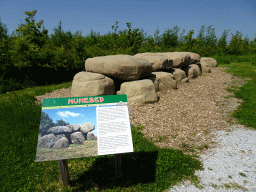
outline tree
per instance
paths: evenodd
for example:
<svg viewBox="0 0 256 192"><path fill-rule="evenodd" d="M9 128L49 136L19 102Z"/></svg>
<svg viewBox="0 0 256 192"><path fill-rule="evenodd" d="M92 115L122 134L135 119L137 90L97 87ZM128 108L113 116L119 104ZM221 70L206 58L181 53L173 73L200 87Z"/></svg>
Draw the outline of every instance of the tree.
<svg viewBox="0 0 256 192"><path fill-rule="evenodd" d="M59 47L62 47L60 46L65 45L65 47L70 48L71 48L71 47L70 43L73 37L72 33L69 31L65 33L64 32L62 29L61 25L61 21L59 21L59 25L58 28L54 28L53 31L54 29L54 34L51 34L51 42L55 45Z"/></svg>
<svg viewBox="0 0 256 192"><path fill-rule="evenodd" d="M50 128L55 126L55 123L53 123L51 117L50 119L49 115L42 111L41 115L40 126L39 131L39 135L42 136L48 134L48 132L47 132Z"/></svg>
<svg viewBox="0 0 256 192"><path fill-rule="evenodd" d="M162 36L162 44L165 45L163 46L168 48L171 47L176 47L178 44L178 37L177 32L178 34L179 28L177 26L177 25L171 30L168 29L167 31L165 30L164 34Z"/></svg>
<svg viewBox="0 0 256 192"><path fill-rule="evenodd" d="M241 32L236 31L236 33L234 36L231 32L232 38L228 47L228 50L229 54L238 55L241 53L241 46L244 41L243 39L242 41L242 36Z"/></svg>
<svg viewBox="0 0 256 192"><path fill-rule="evenodd" d="M159 32L160 34L160 32L158 28L157 29L154 34L155 40L154 44L155 42L155 44L159 44L160 40Z"/></svg>
<svg viewBox="0 0 256 192"><path fill-rule="evenodd" d="M43 29L42 33L39 29L40 29L42 24L43 24L43 20L40 20L35 26L35 21L33 18L37 12L37 10L34 10L30 12L28 11L23 12L30 17L26 17L25 20L27 24L21 24L16 31L18 34L22 34L20 35L27 38L26 39L30 42L28 43L33 43L39 46L40 48L45 44L46 40L44 38L46 34L47 36L48 30L44 29Z"/></svg>
<svg viewBox="0 0 256 192"><path fill-rule="evenodd" d="M57 120L57 124L56 122L55 126L65 126L70 124L68 123L67 123L61 119L62 120Z"/></svg>
<svg viewBox="0 0 256 192"><path fill-rule="evenodd" d="M205 45L205 39L204 35L205 29L204 31L205 25L203 25L200 30L198 35L197 38L198 39L197 44L201 46L204 45Z"/></svg>
<svg viewBox="0 0 256 192"><path fill-rule="evenodd" d="M8 31L6 24L5 26L1 21L1 17L0 19L0 39L4 39L3 38L7 39L9 37L7 33Z"/></svg>
<svg viewBox="0 0 256 192"><path fill-rule="evenodd" d="M216 34L215 33L215 29L210 28L213 26L211 24L208 28L207 26L207 34L205 40L205 44L210 47L216 46L217 42Z"/></svg>

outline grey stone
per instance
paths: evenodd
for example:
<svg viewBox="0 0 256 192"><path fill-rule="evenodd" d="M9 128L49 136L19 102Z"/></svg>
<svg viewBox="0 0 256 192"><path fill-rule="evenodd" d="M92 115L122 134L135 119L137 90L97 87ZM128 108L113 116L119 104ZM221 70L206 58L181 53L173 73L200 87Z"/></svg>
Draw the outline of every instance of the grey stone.
<svg viewBox="0 0 256 192"><path fill-rule="evenodd" d="M157 99L157 95L155 89L155 87L153 83L150 79L146 79L144 80L140 80L128 82L123 83L121 86L120 92L119 90L117 93L117 95L126 94L128 102L134 103L135 102L142 104L146 102L154 102L158 101Z"/></svg>
<svg viewBox="0 0 256 192"><path fill-rule="evenodd" d="M96 138L95 135L92 133L90 131L87 135L87 140L97 140L97 136Z"/></svg>
<svg viewBox="0 0 256 192"><path fill-rule="evenodd" d="M60 137L56 137L54 134L51 134L43 136L38 139L38 146L36 147L41 148L45 148L49 149L53 147L56 142L62 137L58 136Z"/></svg>
<svg viewBox="0 0 256 192"><path fill-rule="evenodd" d="M206 64L210 67L214 67L214 68L218 66L217 62L214 58L206 57L202 57L200 61L203 65L203 63L208 63Z"/></svg>
<svg viewBox="0 0 256 192"><path fill-rule="evenodd" d="M83 71L76 74L72 82L71 93L71 97L88 96L107 95L113 95L115 91L115 86L114 81L110 78L101 74L93 73Z"/></svg>
<svg viewBox="0 0 256 192"><path fill-rule="evenodd" d="M73 144L84 144L85 138L82 133L83 132L76 132L71 134L71 139Z"/></svg>
<svg viewBox="0 0 256 192"><path fill-rule="evenodd" d="M80 129L82 133L87 133L94 130L95 128L95 126L93 124L89 123L82 123L84 124L80 124L81 129L80 127Z"/></svg>
<svg viewBox="0 0 256 192"><path fill-rule="evenodd" d="M111 55L107 56L103 56L91 58L88 58L85 62L85 68L87 72L90 72L102 74L111 77L115 77L119 79L124 80L130 81L133 80L137 80L141 77L146 76L151 74L152 70L152 66L149 61L140 58L136 58L132 56L128 55Z"/></svg>
<svg viewBox="0 0 256 192"><path fill-rule="evenodd" d="M153 53L149 52L145 53L139 53L134 55L133 57L137 58L141 58L146 60L150 62L152 66L152 71L160 71L164 69L168 69L172 68L173 62L173 61L168 59L166 56Z"/></svg>
<svg viewBox="0 0 256 192"><path fill-rule="evenodd" d="M57 142L56 142L52 148L52 150L60 150L66 148L70 147L69 146L69 143L67 138L65 137L60 138Z"/></svg>

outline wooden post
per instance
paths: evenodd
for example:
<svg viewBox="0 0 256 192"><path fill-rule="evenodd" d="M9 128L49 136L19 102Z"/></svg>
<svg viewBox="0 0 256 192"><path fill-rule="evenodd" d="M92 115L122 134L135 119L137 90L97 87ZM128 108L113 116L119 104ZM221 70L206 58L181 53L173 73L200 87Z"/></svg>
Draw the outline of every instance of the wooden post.
<svg viewBox="0 0 256 192"><path fill-rule="evenodd" d="M68 186L69 175L68 170L68 166L67 159L63 159L65 160L58 160L58 164L60 177L60 180L65 188L66 187Z"/></svg>
<svg viewBox="0 0 256 192"><path fill-rule="evenodd" d="M121 164L121 160L122 154L114 154L115 162L115 177L118 178L122 176L122 172L121 168L122 168Z"/></svg>

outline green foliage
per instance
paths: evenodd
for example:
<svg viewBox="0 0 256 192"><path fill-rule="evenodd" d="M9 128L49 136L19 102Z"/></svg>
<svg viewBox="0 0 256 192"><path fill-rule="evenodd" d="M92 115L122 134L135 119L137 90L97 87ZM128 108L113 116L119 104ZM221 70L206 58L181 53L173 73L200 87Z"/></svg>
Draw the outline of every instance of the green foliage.
<svg viewBox="0 0 256 192"><path fill-rule="evenodd" d="M4 39L3 38L7 39L8 37L8 33L7 35L8 32L8 28L7 30L6 25L5 25L1 22L1 18L0 21L0 40Z"/></svg>
<svg viewBox="0 0 256 192"><path fill-rule="evenodd" d="M42 111L41 115L40 124L39 131L39 135L42 136L48 133L46 132L52 127L55 125L52 121L52 120L49 116L49 115Z"/></svg>
<svg viewBox="0 0 256 192"><path fill-rule="evenodd" d="M58 126L62 126L69 125L69 123L67 123L61 119L62 120L57 120L57 123L53 123L51 117L50 119L49 115L42 111L41 116L40 122L39 133L40 136L43 136L49 133L47 132L51 127Z"/></svg>
<svg viewBox="0 0 256 192"><path fill-rule="evenodd" d="M161 41L162 46L166 48L175 47L178 45L178 34L177 34L179 30L179 27L178 29L177 25L171 30L168 29L167 31L165 30L164 34L162 36L162 43Z"/></svg>
<svg viewBox="0 0 256 192"><path fill-rule="evenodd" d="M165 30L161 36L158 29L155 31L154 38L143 34L143 29L131 29L131 23L127 22L128 30L120 31L117 32L118 26L118 20L112 27L113 33L109 33L101 36L92 30L89 36L82 37L81 32L77 32L73 35L70 31L64 32L61 26L61 20L58 28L53 29L55 33L48 36L46 29L39 31L43 21L36 23L33 19L36 13L36 10L29 12L23 12L29 16L25 19L27 24L21 24L16 31L16 35L14 32L8 37L6 27L0 21L0 49L1 53L0 58L0 71L4 74L0 77L1 81L1 91L18 90L35 83L39 84L34 78L38 76L34 71L43 71L45 74L48 69L53 72L45 79L41 78L45 83L49 82L49 76L56 76L63 77L57 73L63 74L63 70L72 72L84 70L84 63L87 58L92 58L98 56L124 54L133 55L137 53L148 52L162 52L185 51L198 53L201 57L205 57L213 55L238 55L252 53L256 53L256 38L250 43L248 38L243 39L239 33L233 36L229 46L227 46L227 30L224 31L220 39L218 41L212 26L207 27L207 34L204 36L205 26L203 25L196 38L193 38L194 30L190 30L188 34L184 36L185 30L183 30L178 39L178 34L179 28L176 26L172 29ZM16 71L19 75L23 69L22 78L15 75L15 78L11 78L11 71ZM25 70L27 74L23 74Z"/></svg>
<svg viewBox="0 0 256 192"><path fill-rule="evenodd" d="M44 38L42 37L48 33L48 30L43 29L42 33L41 31L38 30L40 29L42 24L43 24L43 20L39 21L35 26L35 21L33 18L35 15L37 11L38 10L35 10L30 12L26 11L24 13L30 17L26 17L25 20L27 22L26 26L25 24L21 24L16 31L17 32L21 32L22 36L26 37L26 38L29 43L33 43L39 46L40 47L42 47L45 43L46 42Z"/></svg>
<svg viewBox="0 0 256 192"><path fill-rule="evenodd" d="M242 40L242 36L240 32L239 33L238 30L234 36L231 32L232 36L232 40L230 41L230 45L228 47L228 54L235 55L240 55L242 53L241 46L245 41L246 40Z"/></svg>

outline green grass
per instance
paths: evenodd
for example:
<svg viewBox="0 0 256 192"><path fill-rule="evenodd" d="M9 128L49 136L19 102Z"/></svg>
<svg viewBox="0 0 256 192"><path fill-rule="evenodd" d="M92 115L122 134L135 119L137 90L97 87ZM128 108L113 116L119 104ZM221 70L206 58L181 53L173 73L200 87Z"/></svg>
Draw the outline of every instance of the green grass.
<svg viewBox="0 0 256 192"><path fill-rule="evenodd" d="M36 150L41 112L41 105L35 105L34 96L41 95L45 93L65 87L71 86L71 82L66 82L61 84L29 88L22 90L0 95L0 128L1 132L0 137L1 144L0 157L1 174L0 175L0 191L96 191L91 182L97 183L102 191L167 191L170 187L188 179L198 187L202 188L199 184L198 177L194 175L196 170L203 170L202 165L194 156L188 156L177 150L156 147L152 142L145 139L140 131L143 127L142 126L132 127L132 135L134 148L134 152L122 154L122 168L123 176L117 180L112 179L114 175L114 155L109 155L94 157L72 159L68 159L68 163L70 179L69 183L71 187L63 188L59 180L59 173L57 161L51 161L35 163ZM256 82L256 66L251 60L252 56L236 56L235 59L239 58L239 64L231 55L226 59L217 56L213 56L218 62L218 66L230 67L228 72L236 76L247 77L252 79L238 91L234 91L236 97L245 100L233 115L237 119L239 123L252 127L256 129L256 121L255 117L256 111L256 96L255 92ZM189 150L195 150L185 144L183 146ZM209 146L201 146L201 150ZM160 141L166 138L159 138Z"/></svg>

